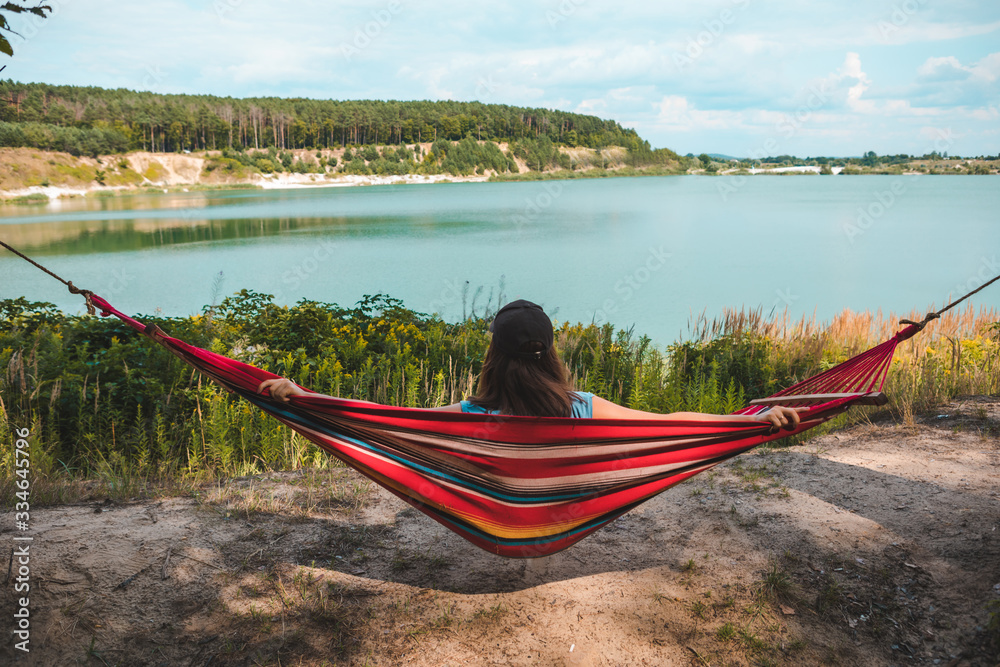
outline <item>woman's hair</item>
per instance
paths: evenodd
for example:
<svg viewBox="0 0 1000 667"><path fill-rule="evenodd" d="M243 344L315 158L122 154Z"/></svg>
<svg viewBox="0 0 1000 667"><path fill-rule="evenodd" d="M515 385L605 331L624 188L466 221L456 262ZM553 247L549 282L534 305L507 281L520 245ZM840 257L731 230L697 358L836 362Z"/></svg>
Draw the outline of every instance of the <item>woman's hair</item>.
<svg viewBox="0 0 1000 667"><path fill-rule="evenodd" d="M567 417L572 415L572 386L569 381L567 369L552 344L547 347L538 341L529 341L520 346L519 352L528 354L541 352L538 358L507 355L492 342L486 354L479 379L478 393L467 400L485 409L508 415Z"/></svg>

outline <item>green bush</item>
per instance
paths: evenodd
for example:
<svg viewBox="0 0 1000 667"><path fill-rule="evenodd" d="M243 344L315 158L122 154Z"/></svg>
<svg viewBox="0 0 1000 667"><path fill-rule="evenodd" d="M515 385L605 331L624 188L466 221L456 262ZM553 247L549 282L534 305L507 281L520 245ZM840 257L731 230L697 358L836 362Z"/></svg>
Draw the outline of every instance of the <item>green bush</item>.
<svg viewBox="0 0 1000 667"><path fill-rule="evenodd" d="M355 157L351 162L346 162L342 168L344 173L359 175L371 175L371 170L364 160L359 157Z"/></svg>
<svg viewBox="0 0 1000 667"><path fill-rule="evenodd" d="M269 158L260 158L255 161L255 166L261 173L266 174L274 173L276 171L280 171L277 166Z"/></svg>

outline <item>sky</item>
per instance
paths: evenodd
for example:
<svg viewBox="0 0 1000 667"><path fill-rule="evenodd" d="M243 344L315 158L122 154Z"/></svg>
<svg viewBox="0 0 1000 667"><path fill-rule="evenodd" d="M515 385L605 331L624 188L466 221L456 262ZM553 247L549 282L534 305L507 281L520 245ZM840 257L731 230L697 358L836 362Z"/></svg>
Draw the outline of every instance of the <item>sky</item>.
<svg viewBox="0 0 1000 667"><path fill-rule="evenodd" d="M708 152L742 157L895 154L997 155L1000 151L1000 2L973 0L730 0L662 3L592 0L469 3L456 1L174 0L141 2L118 0L44 0L54 9L49 19L12 20L14 58L0 57L1 77L17 81L240 97L271 96L329 99L451 99L564 110L613 119L639 133L655 148L668 147L682 154Z"/></svg>

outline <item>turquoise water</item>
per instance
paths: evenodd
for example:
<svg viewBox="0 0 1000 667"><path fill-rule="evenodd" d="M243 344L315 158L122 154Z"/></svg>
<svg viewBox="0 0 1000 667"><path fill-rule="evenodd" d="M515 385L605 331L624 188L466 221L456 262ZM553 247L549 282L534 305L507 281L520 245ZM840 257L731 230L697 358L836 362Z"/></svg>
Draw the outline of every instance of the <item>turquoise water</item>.
<svg viewBox="0 0 1000 667"><path fill-rule="evenodd" d="M0 206L0 237L79 286L94 290L124 312L189 315L243 287L272 294L280 304L306 299L351 305L366 294L387 293L420 312L437 312L451 321L482 307L503 288L504 297L536 300L559 320L611 322L667 343L685 331L692 314L718 315L726 308L748 306L828 319L842 309L906 312L938 306L1000 272L1000 179L987 176L696 177L691 176L514 183L478 183L184 193L59 201L43 207ZM6 252L0 250L0 298L20 297L53 302L68 312L81 312L83 302L54 280ZM974 304L1000 307L1000 284L974 296Z"/></svg>

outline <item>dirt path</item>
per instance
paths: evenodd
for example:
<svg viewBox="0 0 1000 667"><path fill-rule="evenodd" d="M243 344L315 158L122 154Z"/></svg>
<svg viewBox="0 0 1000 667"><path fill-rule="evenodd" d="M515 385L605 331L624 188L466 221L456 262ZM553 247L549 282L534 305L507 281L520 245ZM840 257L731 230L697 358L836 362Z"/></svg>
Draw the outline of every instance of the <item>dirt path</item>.
<svg viewBox="0 0 1000 667"><path fill-rule="evenodd" d="M23 655L8 641L0 650L0 663L41 665L694 665L994 665L1000 662L1000 645L990 645L990 602L1000 625L1000 486L1000 398L969 398L907 427L893 424L854 427L789 449L750 453L662 494L566 552L533 561L506 560L480 551L348 470L273 474L207 490L199 497L119 505L97 503L49 508L32 513L31 654ZM14 608L10 583L4 589L4 609ZM11 522L4 522L2 540L11 545Z"/></svg>

